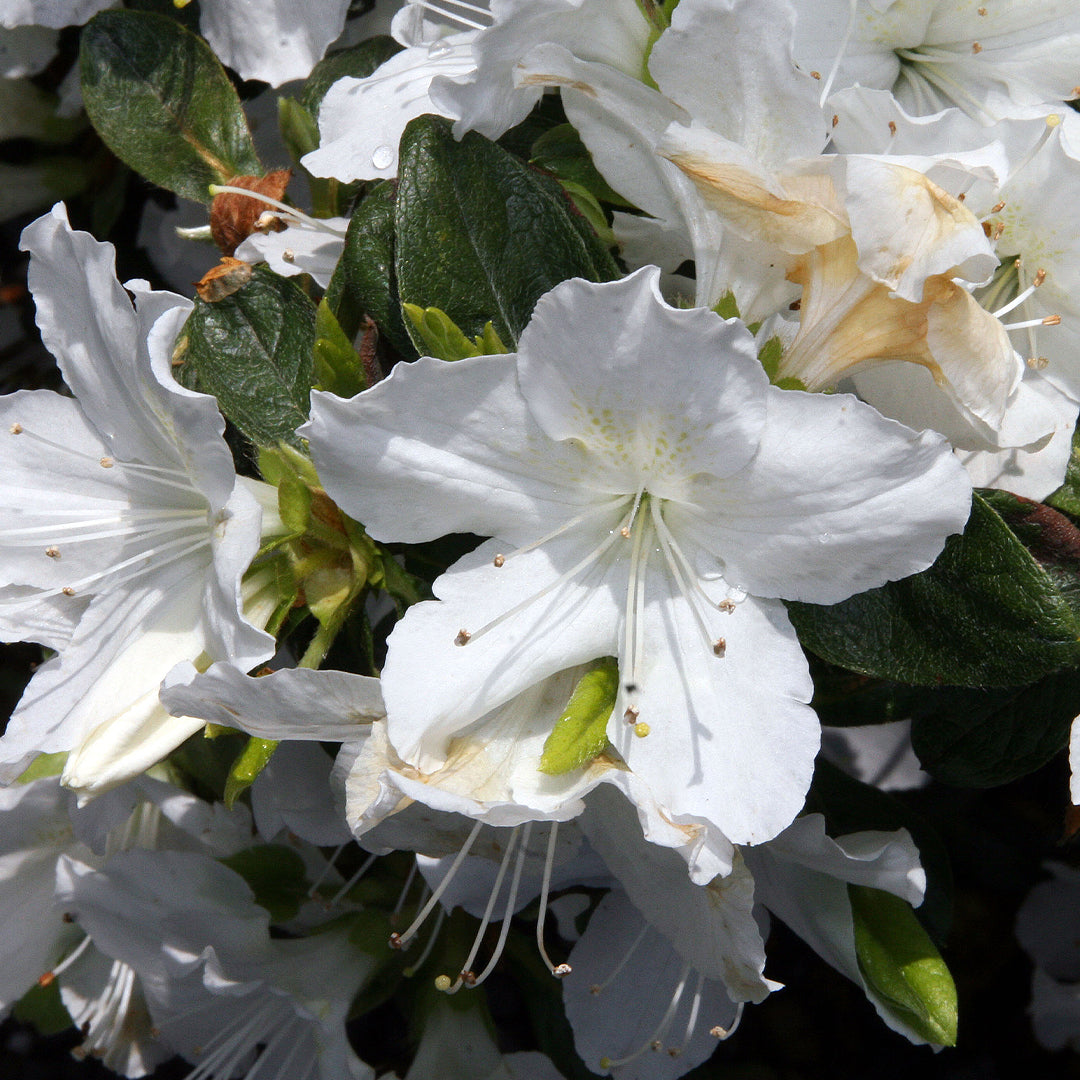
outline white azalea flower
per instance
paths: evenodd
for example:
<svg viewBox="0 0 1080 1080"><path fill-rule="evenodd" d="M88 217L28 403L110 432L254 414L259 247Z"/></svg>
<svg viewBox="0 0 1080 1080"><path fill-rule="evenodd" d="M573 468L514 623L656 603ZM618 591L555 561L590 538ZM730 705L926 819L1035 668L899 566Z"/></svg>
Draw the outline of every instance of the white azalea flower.
<svg viewBox="0 0 1080 1080"><path fill-rule="evenodd" d="M281 231L254 232L236 248L235 257L254 263L264 261L277 273L285 277L308 273L322 289L327 289L343 251L348 218L316 219L294 212L281 214L288 227Z"/></svg>
<svg viewBox="0 0 1080 1080"><path fill-rule="evenodd" d="M203 725L198 720L170 718L157 702L158 683L178 660L229 660L246 669L272 655L273 640L244 616L241 578L258 549L263 509L276 519L272 488L236 477L215 399L183 389L170 376L172 342L191 308L190 302L170 293L151 291L144 282L129 282L137 308L113 274L114 249L70 228L61 205L25 230L23 244L32 253L29 276L44 341L55 355L76 400L47 391L18 392L0 400L4 446L0 496L9 516L2 540L4 575L0 589L0 631L7 640L34 639L60 652L35 673L0 743L0 778L10 783L38 752L70 751L63 780L85 794L101 791L145 770ZM251 617L263 623L269 614L251 591Z"/></svg>
<svg viewBox="0 0 1080 1080"><path fill-rule="evenodd" d="M735 843L759 843L778 833L801 807L819 737L805 662L778 597L828 603L926 567L968 514L967 482L937 435L916 436L849 398L784 392L769 387L746 330L704 311L678 311L662 303L652 267L613 284L564 283L541 300L520 341L520 352L450 363L421 359L350 402L316 393L306 434L326 489L378 539L417 542L460 530L494 536L434 584L441 601L414 605L394 630L383 678L389 739L402 759L429 773L446 763L452 740L484 715L558 671L607 655L618 655L622 686L607 737L675 822L709 822ZM767 656L770 678L758 675Z"/></svg>
<svg viewBox="0 0 1080 1080"><path fill-rule="evenodd" d="M71 859L61 860L58 895L103 952L137 971L159 1035L199 1067L197 1073L205 1077L274 1076L290 1080L362 1080L375 1074L351 1052L343 1027L354 993L379 965L351 941L347 927L308 938L278 940L269 938L267 912L256 905L244 879L214 860L195 853L135 851L116 856L100 870Z"/></svg>
<svg viewBox="0 0 1080 1080"><path fill-rule="evenodd" d="M795 54L806 70L816 70L824 81L826 91L855 85L890 90L911 113L928 114L954 104L984 124L1078 96L1076 74L1080 60L1080 14L1072 0L1007 0L981 5L935 0L791 0L798 16Z"/></svg>

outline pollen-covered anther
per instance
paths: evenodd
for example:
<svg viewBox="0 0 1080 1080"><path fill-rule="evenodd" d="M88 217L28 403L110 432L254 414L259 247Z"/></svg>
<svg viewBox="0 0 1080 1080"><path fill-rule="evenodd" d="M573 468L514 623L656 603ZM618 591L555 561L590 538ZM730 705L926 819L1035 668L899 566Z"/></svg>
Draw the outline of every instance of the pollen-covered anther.
<svg viewBox="0 0 1080 1080"><path fill-rule="evenodd" d="M567 963L560 963L553 968L551 974L557 978L563 978L572 973L572 966Z"/></svg>
<svg viewBox="0 0 1080 1080"><path fill-rule="evenodd" d="M460 629L454 640L455 645L460 646L464 646L470 641L472 636L470 632L465 629Z"/></svg>
<svg viewBox="0 0 1080 1080"><path fill-rule="evenodd" d="M714 655L720 658L724 657L726 653L726 639L722 638L718 638L713 644L712 648Z"/></svg>
<svg viewBox="0 0 1080 1080"><path fill-rule="evenodd" d="M54 546L49 546L45 551L46 556L53 559L60 559L61 554L58 548Z"/></svg>
<svg viewBox="0 0 1080 1080"><path fill-rule="evenodd" d="M470 987L475 985L477 981L477 974L471 970L463 970L460 975L461 980L463 984Z"/></svg>
<svg viewBox="0 0 1080 1080"><path fill-rule="evenodd" d="M822 77L819 71L811 70L809 73L812 78L816 80L820 81Z"/></svg>
<svg viewBox="0 0 1080 1080"><path fill-rule="evenodd" d="M1033 370L1040 371L1046 369L1049 364L1049 358L1042 356L1028 358L1025 362L1028 367Z"/></svg>
<svg viewBox="0 0 1080 1080"><path fill-rule="evenodd" d="M506 561L505 554L499 553L494 556L493 564L496 568L500 568L504 566Z"/></svg>
<svg viewBox="0 0 1080 1080"><path fill-rule="evenodd" d="M1059 326L1062 320L1060 314L1054 314L1045 317L1041 320L1041 324L1047 326Z"/></svg>
<svg viewBox="0 0 1080 1080"><path fill-rule="evenodd" d="M63 587L61 591L63 595L71 597L75 595L75 590L71 587Z"/></svg>
<svg viewBox="0 0 1080 1080"><path fill-rule="evenodd" d="M710 1029L709 1034L718 1039L723 1039L727 1037L728 1032L721 1025L715 1025Z"/></svg>
<svg viewBox="0 0 1080 1080"><path fill-rule="evenodd" d="M631 531L628 525L624 525L619 531L621 536L625 539L629 539L631 535Z"/></svg>
<svg viewBox="0 0 1080 1080"><path fill-rule="evenodd" d="M626 707L623 715L628 724L636 724L640 714L638 709L631 705Z"/></svg>
<svg viewBox="0 0 1080 1080"><path fill-rule="evenodd" d="M735 612L736 608L736 604L730 599L725 599L717 604L718 609L719 611L731 614Z"/></svg>
<svg viewBox="0 0 1080 1080"><path fill-rule="evenodd" d="M981 52L983 47L977 40L972 43L972 53L977 55Z"/></svg>
<svg viewBox="0 0 1080 1080"><path fill-rule="evenodd" d="M287 248L282 251L281 256L282 260L288 263L291 263L295 262L295 254L293 250Z"/></svg>
<svg viewBox="0 0 1080 1080"><path fill-rule="evenodd" d="M999 213L1006 205L1006 201L998 201L990 210L991 214ZM1020 261L1018 258L1017 265Z"/></svg>
<svg viewBox="0 0 1080 1080"><path fill-rule="evenodd" d="M389 947L396 950L399 950L403 948L402 935L397 932L393 932L390 936L388 942Z"/></svg>
<svg viewBox="0 0 1080 1080"><path fill-rule="evenodd" d="M1047 275L1045 268L1039 268L1032 282L1033 287L1038 288L1044 283Z"/></svg>
<svg viewBox="0 0 1080 1080"><path fill-rule="evenodd" d="M110 457L105 456L98 460L101 467L106 469L114 467L115 461Z"/></svg>
<svg viewBox="0 0 1080 1080"><path fill-rule="evenodd" d="M11 435L16 435L21 434L24 430L22 425L17 422L10 425L9 431Z"/></svg>
<svg viewBox="0 0 1080 1080"><path fill-rule="evenodd" d="M636 737L641 738L647 737L651 731L650 725L644 722L639 722L634 725L634 733Z"/></svg>
<svg viewBox="0 0 1080 1080"><path fill-rule="evenodd" d="M897 132L897 126L895 121L890 120L888 123L889 130L891 135L895 136Z"/></svg>
<svg viewBox="0 0 1080 1080"><path fill-rule="evenodd" d="M838 126L839 118L838 114L833 114L831 122L831 126L834 128Z"/></svg>

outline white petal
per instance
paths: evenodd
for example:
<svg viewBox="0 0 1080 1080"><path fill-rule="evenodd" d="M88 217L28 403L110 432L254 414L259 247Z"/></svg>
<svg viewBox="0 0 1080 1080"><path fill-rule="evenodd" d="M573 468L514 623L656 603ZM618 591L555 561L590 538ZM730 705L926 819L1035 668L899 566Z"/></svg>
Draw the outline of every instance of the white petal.
<svg viewBox="0 0 1080 1080"><path fill-rule="evenodd" d="M244 79L258 79L276 86L293 79L305 78L323 55L328 45L342 33L349 0L312 0L301 8L290 0L274 0L269 4L264 0L202 0L200 26L203 35L223 63L232 68Z"/></svg>
<svg viewBox="0 0 1080 1080"><path fill-rule="evenodd" d="M647 266L615 284L592 285L576 281L561 284L541 298L519 342L518 368L521 390L535 419L553 441L574 440L584 446L595 475L609 474L613 493L633 493L644 476L650 493L658 498L681 498L686 478L700 472L725 478L744 466L754 454L765 414L764 395L767 382L757 358L753 339L741 324L725 322L709 311L671 309L659 293L659 269Z"/></svg>
<svg viewBox="0 0 1080 1080"><path fill-rule="evenodd" d="M348 401L318 391L312 394L312 420L298 431L308 441L324 487L345 511L362 522L374 539L419 542L459 531L502 536L514 545L534 540L593 501L597 494L574 482L582 474L584 458L578 447L554 446L532 418L518 388L514 354L474 357L450 363L424 357L412 364L398 364L386 380Z"/></svg>
<svg viewBox="0 0 1080 1080"><path fill-rule="evenodd" d="M328 286L344 248L344 236L349 220L345 218L324 218L325 228L313 227L302 221L290 222L287 228L281 232L253 233L238 246L235 252L236 258L252 262L264 261L277 273L283 276L292 276L307 272L324 290Z"/></svg>
<svg viewBox="0 0 1080 1080"><path fill-rule="evenodd" d="M563 981L563 997L577 1052L590 1069L599 1071L601 1058L617 1059L632 1054L653 1040L683 973L684 961L659 932L648 927L629 899L619 890L612 890L600 903L570 955L572 973ZM696 1018L692 1016L698 973L691 971L675 1012L662 1036L663 1047L658 1053L648 1049L630 1065L616 1068L611 1075L639 1080L674 1080L710 1057L719 1041L708 1032L715 1026L726 1029L732 1025L737 1009L717 980L707 980L701 986ZM616 967L629 952L627 964L615 975ZM634 945L643 929L646 935ZM697 1020L688 1031L691 1019Z"/></svg>
<svg viewBox="0 0 1080 1080"><path fill-rule="evenodd" d="M969 482L940 436L927 432L918 435L846 395L807 394L772 389L768 400L769 414L758 455L745 470L723 482L723 512L672 508L669 517L673 532L693 534L704 548L720 554L726 564L725 579L758 596L775 596L826 604L927 568L939 554L946 536L962 529L970 509ZM710 485L703 483L702 508Z"/></svg>

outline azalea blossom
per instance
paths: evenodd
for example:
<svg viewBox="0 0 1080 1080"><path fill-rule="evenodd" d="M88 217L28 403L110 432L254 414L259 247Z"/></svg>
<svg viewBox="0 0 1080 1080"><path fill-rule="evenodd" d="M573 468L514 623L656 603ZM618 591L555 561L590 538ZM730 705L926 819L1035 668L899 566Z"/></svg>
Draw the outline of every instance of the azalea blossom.
<svg viewBox="0 0 1080 1080"><path fill-rule="evenodd" d="M1080 58L1080 14L1071 0L1005 0L996 3L959 5L946 0L790 0L797 14L796 57L806 70L815 70L823 81L822 98L831 90L859 85L891 91L909 112L928 115L954 104L984 124L1026 111L1028 115L1077 96L1076 72Z"/></svg>
<svg viewBox="0 0 1080 1080"><path fill-rule="evenodd" d="M316 392L312 420L304 429L326 490L378 540L420 541L458 530L494 536L435 582L437 601L414 605L393 631L383 679L388 735L400 756L427 773L446 762L451 741L480 717L557 671L607 655L618 656L621 687L607 737L676 821L709 821L734 843L760 843L785 827L800 807L820 738L804 660L778 597L827 603L927 566L968 513L968 483L938 436L912 434L849 398L785 392L769 387L746 329L707 312L672 310L659 297L655 267L613 284L563 283L540 301L515 353L448 363L428 359L396 368L387 381L347 402ZM766 684L757 673L765 655L771 672Z"/></svg>
<svg viewBox="0 0 1080 1080"><path fill-rule="evenodd" d="M44 341L56 357L74 399L47 391L21 391L1 399L4 464L0 495L9 517L0 546L4 561L0 600L0 631L7 640L36 640L59 653L37 670L0 741L0 779L10 783L36 754L69 750L63 781L84 793L99 792L145 770L203 725L198 720L170 718L157 701L161 678L180 660L228 659L246 669L273 655L274 641L253 623L265 624L275 601L260 594L258 574L242 588L241 580L259 548L264 511L268 528L279 528L272 488L236 477L215 399L180 388L170 373L172 344L192 305L172 293L151 291L144 282L128 282L136 307L113 274L114 249L70 228L62 204L24 231L23 244L31 253L29 280Z"/></svg>

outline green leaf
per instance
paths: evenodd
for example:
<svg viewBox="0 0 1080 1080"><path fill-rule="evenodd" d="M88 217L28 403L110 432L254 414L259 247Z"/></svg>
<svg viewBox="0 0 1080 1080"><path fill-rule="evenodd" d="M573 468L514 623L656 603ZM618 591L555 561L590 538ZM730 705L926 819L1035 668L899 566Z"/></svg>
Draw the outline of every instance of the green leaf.
<svg viewBox="0 0 1080 1080"><path fill-rule="evenodd" d="M290 534L303 534L310 526L313 497L311 488L297 477L287 476L282 478L278 486L278 510L283 523Z"/></svg>
<svg viewBox="0 0 1080 1080"><path fill-rule="evenodd" d="M304 106L294 99L282 95L278 100L278 122L283 141L293 161L299 163L299 159L319 146L319 133L316 120Z"/></svg>
<svg viewBox="0 0 1080 1080"><path fill-rule="evenodd" d="M17 782L23 784L42 778L56 776L62 772L68 757L69 751L59 751L59 752L40 754L33 759L30 764L18 778Z"/></svg>
<svg viewBox="0 0 1080 1080"><path fill-rule="evenodd" d="M183 381L217 397L224 415L258 446L274 446L278 441L300 445L294 430L307 420L313 375L313 351L316 333L315 306L296 284L259 265L247 285L219 302L209 303L196 299L194 310L180 335L175 359L183 361Z"/></svg>
<svg viewBox="0 0 1080 1080"><path fill-rule="evenodd" d="M471 340L464 335L460 329L444 312L437 308L423 309L416 305L404 303L402 309L426 354L447 361L454 361L473 356L508 352L490 322L486 323L482 334Z"/></svg>
<svg viewBox="0 0 1080 1080"><path fill-rule="evenodd" d="M39 983L35 983L14 1006L13 1014L21 1023L32 1024L39 1033L44 1036L54 1035L71 1028L73 1022L61 999L59 981L53 979L43 986Z"/></svg>
<svg viewBox="0 0 1080 1080"><path fill-rule="evenodd" d="M350 220L341 259L324 296L346 335L354 338L361 328L365 316L370 316L397 351L409 359L418 355L404 324L397 293L397 279L395 267L395 183L383 180L357 207Z"/></svg>
<svg viewBox="0 0 1080 1080"><path fill-rule="evenodd" d="M331 53L315 65L305 82L300 97L300 103L312 116L317 118L319 109L326 93L335 82L344 77L364 78L370 75L387 60L401 50L401 46L387 35L369 38L357 45Z"/></svg>
<svg viewBox="0 0 1080 1080"><path fill-rule="evenodd" d="M580 276L597 282L619 277L618 268L585 220L576 214L557 182L530 169L505 150L473 132L456 142L446 119L424 115L408 124L400 145L399 185L395 208L397 277L401 300L423 308L438 307L469 337L480 334L489 320L502 340L514 347L539 297L567 277Z"/></svg>
<svg viewBox="0 0 1080 1080"><path fill-rule="evenodd" d="M626 209L632 205L611 188L596 168L588 151L574 127L567 122L548 130L535 141L532 148L531 163L554 174L559 180L578 185L592 194L597 199Z"/></svg>
<svg viewBox="0 0 1080 1080"><path fill-rule="evenodd" d="M226 866L241 876L253 891L256 902L270 913L271 921L275 923L285 922L295 917L309 889L303 861L298 853L285 845L267 844L249 848L219 860Z"/></svg>
<svg viewBox="0 0 1080 1080"><path fill-rule="evenodd" d="M891 1013L932 1044L950 1046L956 1043L958 1011L956 989L948 967L907 903L890 893L866 887L848 884L854 924L855 940L860 971L869 986L881 997Z"/></svg>
<svg viewBox="0 0 1080 1080"><path fill-rule="evenodd" d="M198 202L210 203L209 184L227 182L235 176L261 174L263 170L253 145L241 105L230 80L207 44L170 18L146 12L110 10L100 13L86 25L81 38L80 71L84 104L92 124L115 155L153 183Z"/></svg>
<svg viewBox="0 0 1080 1080"><path fill-rule="evenodd" d="M553 775L560 775L586 765L605 749L607 743L606 728L617 698L619 683L617 661L610 656L596 661L579 679L565 708L545 742L539 768L540 772Z"/></svg>
<svg viewBox="0 0 1080 1080"><path fill-rule="evenodd" d="M335 393L338 397L349 398L367 388L367 379L361 359L325 299L320 302L316 312L316 337L314 345L314 372L317 388Z"/></svg>
<svg viewBox="0 0 1080 1080"><path fill-rule="evenodd" d="M1005 690L971 690L944 688L929 696L917 709L912 709L912 745L924 768L940 780L957 786L986 787L1007 783L1037 770L1067 745L1072 719L1080 713L1080 679L1074 669L1049 675L1033 685Z"/></svg>
<svg viewBox="0 0 1080 1080"><path fill-rule="evenodd" d="M231 808L237 799L255 780L269 762L278 744L277 740L262 739L250 736L244 748L234 761L227 776L224 792L224 801L227 807Z"/></svg>
<svg viewBox="0 0 1080 1080"><path fill-rule="evenodd" d="M802 643L822 659L862 674L918 685L947 685L974 687L1013 686L1032 682L1055 670L1080 663L1080 621L1050 575L1036 561L989 503L977 493L974 497L971 516L962 535L950 537L932 569L829 606L788 603L789 614Z"/></svg>
<svg viewBox="0 0 1080 1080"><path fill-rule="evenodd" d="M1080 517L1080 424L1073 434L1072 449L1062 486L1045 500L1047 504L1074 517Z"/></svg>

